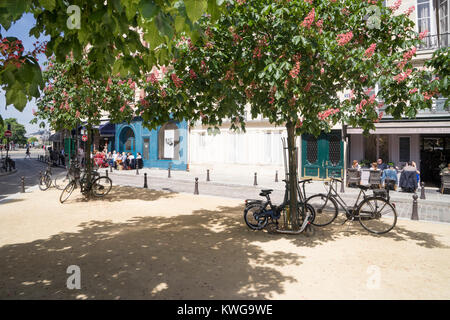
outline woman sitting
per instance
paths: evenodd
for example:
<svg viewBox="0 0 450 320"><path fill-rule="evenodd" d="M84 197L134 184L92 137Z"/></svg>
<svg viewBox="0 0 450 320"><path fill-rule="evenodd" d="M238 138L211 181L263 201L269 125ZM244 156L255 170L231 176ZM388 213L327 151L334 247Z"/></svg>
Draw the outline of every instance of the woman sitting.
<svg viewBox="0 0 450 320"><path fill-rule="evenodd" d="M377 162L373 162L372 165L373 166L369 169L372 171L379 171L380 169L379 170Z"/></svg>
<svg viewBox="0 0 450 320"><path fill-rule="evenodd" d="M361 170L361 168L357 160L353 160L352 166L352 170L353 169Z"/></svg>

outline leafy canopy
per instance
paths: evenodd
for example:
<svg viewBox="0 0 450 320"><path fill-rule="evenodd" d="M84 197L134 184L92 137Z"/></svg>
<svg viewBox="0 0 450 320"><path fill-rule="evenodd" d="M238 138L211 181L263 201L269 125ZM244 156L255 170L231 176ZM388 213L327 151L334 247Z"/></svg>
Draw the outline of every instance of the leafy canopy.
<svg viewBox="0 0 450 320"><path fill-rule="evenodd" d="M252 117L261 114L272 123L280 125L291 123L295 124L297 132L319 134L322 130L329 131L335 124L343 122L361 127L367 132L388 113L395 118L414 117L419 109L431 107L430 97L438 93L425 91L429 84L426 71L413 67L411 60L421 39L414 29L414 23L408 16L410 12L400 13L396 7L384 7L381 1L353 0L278 1L260 0L247 1L227 2L226 10L216 22L202 16L199 23L204 35L194 43L188 37L181 38L176 48L176 59L162 81L147 81L145 87L147 96L140 109L146 122L173 114L175 118L184 118L201 122L205 125L218 126L226 119L232 119L231 127L245 129L244 108L250 105ZM375 96L374 89L377 83L380 89Z"/></svg>
<svg viewBox="0 0 450 320"><path fill-rule="evenodd" d="M172 48L172 40L177 33L184 32L188 34L195 40L199 35L195 22L204 12L208 12L214 20L218 16L223 0L79 0L70 2L65 0L1 0L0 5L0 25L7 30L26 13L32 13L37 23L29 32L38 39L42 33L51 37L46 49L47 56L56 56L56 60L62 64L69 53L73 53L75 59L80 60L83 56L84 50L89 48L88 59L93 62L88 68L92 78L106 78L113 70L115 75L119 71L124 77L129 73L136 75L147 70L157 63L164 64L171 60ZM21 69L10 66L3 68L0 57L0 88L6 91L8 105L12 104L21 112L25 106L26 102L39 95L39 91L44 85L37 63L28 54ZM141 38L149 44L149 48L143 45Z"/></svg>

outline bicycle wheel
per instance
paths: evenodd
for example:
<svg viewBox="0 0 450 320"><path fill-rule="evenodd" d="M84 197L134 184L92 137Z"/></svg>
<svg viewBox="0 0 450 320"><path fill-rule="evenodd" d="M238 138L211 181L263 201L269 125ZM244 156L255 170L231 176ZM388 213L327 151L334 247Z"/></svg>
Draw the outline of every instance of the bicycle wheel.
<svg viewBox="0 0 450 320"><path fill-rule="evenodd" d="M110 191L112 187L112 180L108 177L104 176L100 176L93 181L92 186L92 191L95 197L102 197L108 194Z"/></svg>
<svg viewBox="0 0 450 320"><path fill-rule="evenodd" d="M39 186L40 190L44 191L51 187L51 177L48 175L42 175L39 181Z"/></svg>
<svg viewBox="0 0 450 320"><path fill-rule="evenodd" d="M312 196L306 200L306 204L312 207L314 211L315 216L312 224L316 226L325 226L333 222L336 218L338 214L338 206L336 202L333 198L329 198L324 194L319 194Z"/></svg>
<svg viewBox="0 0 450 320"><path fill-rule="evenodd" d="M64 175L55 178L54 183L55 187L59 190L64 190L65 186L70 182L70 179L68 175Z"/></svg>
<svg viewBox="0 0 450 320"><path fill-rule="evenodd" d="M60 196L60 202L63 203L68 199L75 188L75 181L72 181L68 183L62 192Z"/></svg>
<svg viewBox="0 0 450 320"><path fill-rule="evenodd" d="M360 224L368 231L372 233L379 234L383 234L388 232L393 229L396 224L397 216L395 208L386 199L382 198L375 197L371 197L366 199L362 202L358 208L358 213Z"/></svg>
<svg viewBox="0 0 450 320"><path fill-rule="evenodd" d="M244 210L244 219L247 225L247 226L253 230L260 230L264 228L267 224L268 220L267 216L261 214L264 209L263 205L258 204L254 204L249 206Z"/></svg>

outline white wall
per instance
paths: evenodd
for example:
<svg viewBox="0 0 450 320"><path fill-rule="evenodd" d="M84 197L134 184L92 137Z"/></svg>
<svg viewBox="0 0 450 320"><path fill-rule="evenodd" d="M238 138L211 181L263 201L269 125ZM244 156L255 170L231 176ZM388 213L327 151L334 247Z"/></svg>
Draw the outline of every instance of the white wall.
<svg viewBox="0 0 450 320"><path fill-rule="evenodd" d="M247 129L247 132L239 134L228 130L221 130L220 134L214 136L207 133L206 130L191 130L189 147L190 157L190 163L209 163L252 164L283 165L283 153L281 137L287 136L285 130L273 129L274 128L259 129Z"/></svg>

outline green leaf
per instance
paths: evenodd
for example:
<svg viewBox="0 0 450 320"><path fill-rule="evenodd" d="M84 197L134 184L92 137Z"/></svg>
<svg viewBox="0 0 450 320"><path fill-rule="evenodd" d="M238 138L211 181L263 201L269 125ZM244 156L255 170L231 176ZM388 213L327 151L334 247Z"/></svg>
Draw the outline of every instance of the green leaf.
<svg viewBox="0 0 450 320"><path fill-rule="evenodd" d="M141 0L139 5L140 7L140 11L143 17L147 19L151 19L158 13L160 9L158 5L152 0Z"/></svg>
<svg viewBox="0 0 450 320"><path fill-rule="evenodd" d="M146 29L146 30L144 34L144 40L148 42L150 45L150 49L152 50L154 49L161 44L165 42L165 38L160 35L159 31L154 22L152 22L145 25Z"/></svg>
<svg viewBox="0 0 450 320"><path fill-rule="evenodd" d="M39 0L39 3L46 9L50 11L53 11L55 9L56 5L56 0Z"/></svg>
<svg viewBox="0 0 450 320"><path fill-rule="evenodd" d="M191 21L194 22L198 20L206 10L207 6L207 1L205 0L184 0L185 5L188 16Z"/></svg>
<svg viewBox="0 0 450 320"><path fill-rule="evenodd" d="M155 18L155 23L162 35L165 35L171 39L173 38L174 32L172 27L170 23L170 19L169 16L160 11L156 17Z"/></svg>

